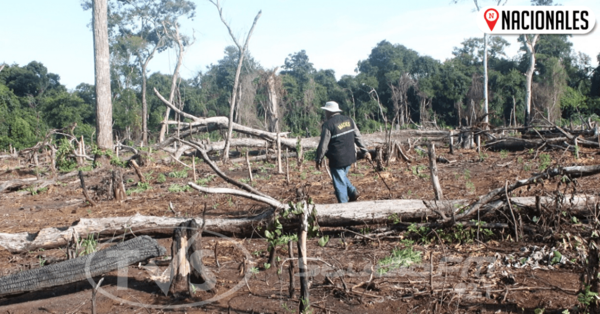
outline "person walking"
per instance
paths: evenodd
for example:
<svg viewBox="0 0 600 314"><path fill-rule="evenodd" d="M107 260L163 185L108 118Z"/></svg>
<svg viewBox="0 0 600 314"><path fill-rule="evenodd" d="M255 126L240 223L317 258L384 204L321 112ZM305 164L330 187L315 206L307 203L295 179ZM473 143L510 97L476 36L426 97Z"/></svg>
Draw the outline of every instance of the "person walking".
<svg viewBox="0 0 600 314"><path fill-rule="evenodd" d="M320 140L317 150L316 157L316 168L318 171L325 156L329 159L329 166L334 187L336 197L339 203L345 203L355 201L359 198L359 193L347 177L350 166L357 160L356 156L355 143L364 157L371 160L371 156L361 138L360 132L354 121L350 118L341 114L338 103L334 101L328 101L321 109L325 110L327 120L323 125Z"/></svg>

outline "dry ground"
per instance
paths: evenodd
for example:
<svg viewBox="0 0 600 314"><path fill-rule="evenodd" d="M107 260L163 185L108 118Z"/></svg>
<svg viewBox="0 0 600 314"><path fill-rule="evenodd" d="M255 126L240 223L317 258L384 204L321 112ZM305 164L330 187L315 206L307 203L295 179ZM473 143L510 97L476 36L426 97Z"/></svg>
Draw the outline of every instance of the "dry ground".
<svg viewBox="0 0 600 314"><path fill-rule="evenodd" d="M322 231L331 237L325 246L318 245L319 238L309 239L308 255L318 257L345 273L338 277L321 262L312 262L311 295L314 313L435 313L439 312L498 313L532 313L537 309L561 312L579 305L576 294L581 288L583 246L573 236L589 234L589 228L565 214L565 220L572 222L554 235L527 233L518 244L513 241L512 230L498 229L477 239L474 230L441 230L452 242L416 232L387 233L374 242L352 233L331 229ZM174 184L183 188L193 175L187 170L187 178L176 178L185 168L177 163L167 164L160 162L161 154L154 154L154 164L141 169L151 178L151 190L130 194L124 202L101 200L96 208L84 204L78 179L53 185L48 190L32 195L31 191L12 191L0 194L1 214L0 233L35 232L48 226L67 227L81 218L142 215L174 216L167 206L170 202L181 217L198 217L207 206L207 217L237 217L253 215L267 209L262 204L228 195L202 195L194 190L174 192ZM207 254L203 260L218 279L214 291L200 291L191 299L165 296L143 268L131 265L128 270L128 289L118 289L116 271L105 275L103 286L113 298L103 295L98 296L98 313L157 313L171 311L194 313L297 313L299 290L298 280L294 298L288 296L287 262L281 275L276 265L264 270L267 257L267 241L256 234L253 238L236 239L253 257L251 263L259 271L230 295L210 304L181 309L144 308L135 304L161 306L194 303L224 294L243 280L238 270L244 255L234 246L222 245L218 253L220 268L216 264L214 255ZM479 154L472 150L461 150L450 156L446 148L438 148L438 154L456 162L448 164L437 163L445 199L474 199L510 181L526 178L544 166L543 152L486 152ZM391 195L369 162L361 161L351 170L350 179L361 192L361 200L390 199L433 199L427 158L411 150L414 161L410 164L400 161L391 162L381 175L392 190ZM300 172L294 158L290 163L290 185L271 163L256 162L252 164L256 189L284 201L293 199L297 187L304 187L315 203L335 203L332 185L327 173L316 171L313 162L305 162ZM0 313L90 313L91 286L87 281L45 291L0 298ZM65 249L60 249L14 254L0 248L0 274L4 275L39 266L46 260L65 259ZM369 279L371 267L390 255L394 249L404 249L409 247L421 258L420 262L383 276L375 276L372 286L351 288ZM549 152L551 165L571 166L597 164L600 157L596 151L583 149L578 161L570 153ZM541 248L551 253L553 247L564 256L562 263L540 263L540 268L519 264ZM0 181L36 176L31 168L15 169L15 160L0 160ZM199 181L211 187L229 186L220 178L215 176L205 163L197 165ZM515 191L514 196L548 195L556 191L557 181ZM596 176L579 180L576 192L597 195L600 178ZM227 174L237 179L248 179L244 163L225 166ZM136 189L138 180L132 169L127 169L124 178L128 190ZM202 245L211 252L218 238L206 236ZM100 183L101 177L89 176L86 183L91 191ZM533 224L535 213L521 211L523 223ZM161 238L159 242L170 249L171 238ZM288 254L286 248L279 248L282 261ZM487 221L507 221L499 215ZM363 234L373 230L362 228ZM359 234L361 228L352 228ZM183 162L192 163L184 157Z"/></svg>

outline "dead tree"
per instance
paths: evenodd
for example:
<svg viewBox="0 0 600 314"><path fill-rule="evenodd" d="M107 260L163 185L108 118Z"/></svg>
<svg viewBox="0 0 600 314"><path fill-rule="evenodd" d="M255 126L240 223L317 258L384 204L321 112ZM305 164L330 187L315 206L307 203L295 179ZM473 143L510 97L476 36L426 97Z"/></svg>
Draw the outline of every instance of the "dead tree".
<svg viewBox="0 0 600 314"><path fill-rule="evenodd" d="M86 200L87 201L93 206L94 206L98 205L92 200L87 191L86 185L84 179L83 172L79 170L78 175L80 179L80 183L82 190L84 196Z"/></svg>
<svg viewBox="0 0 600 314"><path fill-rule="evenodd" d="M131 240L119 243L106 249L84 256L31 270L24 271L0 278L0 296L10 295L20 293L32 291L38 291L47 288L63 285L88 279L89 280L94 277L133 264L143 261L149 258L162 256L166 254L166 250L153 239L147 236L140 236Z"/></svg>
<svg viewBox="0 0 600 314"><path fill-rule="evenodd" d="M171 37L177 44L178 48L178 57L176 66L172 77L170 93L169 100L170 103L173 103L175 97L179 72L185 53L185 48L191 44L179 34L177 23L173 23L174 29L174 33L167 33L167 36ZM165 117L162 124L159 136L159 140L160 142L164 141L165 134L168 128L168 118L170 114L170 108L168 107L165 113ZM165 31L167 28L165 24Z"/></svg>
<svg viewBox="0 0 600 314"><path fill-rule="evenodd" d="M200 227L195 220L188 220L177 227L174 231L171 252L172 259L171 270L171 284L169 288L169 292L174 295L185 291L189 296L193 296L198 286L203 290L209 290L213 289L216 283L216 277L207 275L202 260L202 249L201 242L204 225Z"/></svg>
<svg viewBox="0 0 600 314"><path fill-rule="evenodd" d="M436 157L435 146L432 142L428 144L429 154L430 168L432 184L434 191L436 201L437 200L442 200L443 198L443 194L439 180L438 175L436 160Z"/></svg>
<svg viewBox="0 0 600 314"><path fill-rule="evenodd" d="M310 307L310 298L308 278L307 255L308 257L306 243L309 225L308 218L310 217L308 206L305 201L302 204L302 211L300 225L298 231L298 240L297 244L298 250L298 259L300 282L301 289L299 307L299 313L305 313Z"/></svg>
<svg viewBox="0 0 600 314"><path fill-rule="evenodd" d="M220 0L212 1L214 0L209 0L218 10L221 20L228 30L229 34L234 42L238 49L238 65L236 71L230 104L229 125L226 140L225 148L223 156L223 161L226 162L228 161L229 150L233 127L233 118L236 105L239 81L242 66L251 35L257 22L261 15L262 11L259 11L254 20L254 21L242 46L237 40L232 31L229 25L224 19L222 9L220 5Z"/></svg>
<svg viewBox="0 0 600 314"><path fill-rule="evenodd" d="M96 104L97 126L98 133L97 138L97 144L99 149L103 151L112 150L113 146L112 125L112 112L110 66L109 62L110 56L109 51L108 32L107 11L108 9L107 0L97 0L93 2L93 22L95 74ZM100 158L99 162L104 166L108 164L107 158Z"/></svg>
<svg viewBox="0 0 600 314"><path fill-rule="evenodd" d="M122 172L118 169L116 169L112 171L112 186L115 200L120 201L124 200L126 197L126 193L123 181Z"/></svg>
<svg viewBox="0 0 600 314"><path fill-rule="evenodd" d="M532 35L522 35L525 46L529 55L529 66L526 73L526 97L525 101L526 105L525 126L529 128L531 121L531 110L532 88L532 82L533 76L535 69L535 45L539 37L539 34Z"/></svg>

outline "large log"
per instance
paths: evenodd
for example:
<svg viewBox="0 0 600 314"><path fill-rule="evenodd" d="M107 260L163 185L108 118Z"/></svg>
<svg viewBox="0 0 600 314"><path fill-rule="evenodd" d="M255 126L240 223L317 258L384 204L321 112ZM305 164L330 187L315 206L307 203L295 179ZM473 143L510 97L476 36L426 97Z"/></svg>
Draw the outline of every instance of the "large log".
<svg viewBox="0 0 600 314"><path fill-rule="evenodd" d="M27 252L32 250L57 248L68 244L74 233L84 237L91 233L98 234L102 236L116 236L131 232L137 235L144 234L172 234L174 228L186 220L185 218L177 218L135 215L128 217L115 217L88 219L82 218L67 229L51 227L43 229L37 233L24 232L15 234L0 233L0 245L13 253ZM410 200L377 200L337 204L316 204L317 218L321 226L328 227L376 224L384 224L392 222L391 217L404 221L432 218L438 218L442 215L450 215L449 209L459 210L468 204L468 200L436 201ZM206 219L205 230L226 235L239 236L251 235L255 231L256 225L268 221L272 216L275 210L268 210L258 216L229 219ZM578 216L587 216L594 203L600 201L598 197L586 195L577 195L572 198L567 197L568 204L564 208L570 208L571 213ZM511 199L512 203L522 208L535 208L535 197L516 197ZM502 206L502 201L488 203L480 209L483 213ZM553 204L554 200L550 197L541 197L542 204ZM202 218L195 218L197 224L202 225Z"/></svg>
<svg viewBox="0 0 600 314"><path fill-rule="evenodd" d="M24 271L0 278L0 296L8 295L31 291L37 291L46 288L68 284L87 279L133 264L140 262L152 257L157 257L166 255L166 249L158 244L155 240L147 236L140 236L128 241L122 242L103 250L85 256L53 264L32 270Z"/></svg>

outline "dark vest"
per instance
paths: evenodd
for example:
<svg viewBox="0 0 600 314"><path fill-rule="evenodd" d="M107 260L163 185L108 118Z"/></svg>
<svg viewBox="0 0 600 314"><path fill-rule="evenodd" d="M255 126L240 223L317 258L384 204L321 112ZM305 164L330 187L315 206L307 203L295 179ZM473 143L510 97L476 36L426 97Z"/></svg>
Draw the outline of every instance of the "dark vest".
<svg viewBox="0 0 600 314"><path fill-rule="evenodd" d="M355 134L354 130L355 126L353 121L348 117L341 115L335 115L326 121L322 126L330 131L331 137L326 155L330 161L328 165L332 168L340 168L348 166L355 162L356 162L356 157L354 144L355 138Z"/></svg>

